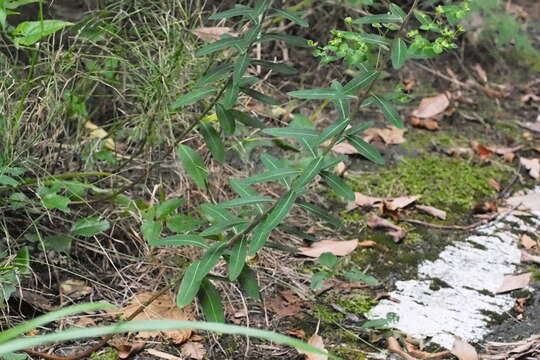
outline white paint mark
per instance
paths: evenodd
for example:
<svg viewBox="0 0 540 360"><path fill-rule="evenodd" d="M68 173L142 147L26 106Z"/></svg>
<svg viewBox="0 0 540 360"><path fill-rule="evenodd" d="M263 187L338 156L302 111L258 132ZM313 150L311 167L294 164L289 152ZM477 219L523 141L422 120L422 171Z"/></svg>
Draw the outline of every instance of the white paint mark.
<svg viewBox="0 0 540 360"><path fill-rule="evenodd" d="M400 303L384 299L367 315L370 319L386 317L386 313L393 312L398 314L400 321L392 326L413 337L430 341L451 350L455 334L468 342L474 342L482 339L489 331L487 326L490 319L486 312L501 314L511 309L515 300L508 294L493 294L501 285L505 275L514 273L520 261L520 251L517 247L518 237L510 231L529 232L534 231L535 227L511 215L500 221L477 230L481 235L470 236L464 241L447 246L435 261L425 261L418 267L418 280L396 281L396 290L389 295ZM434 279L442 280L448 287L430 289ZM540 224L540 211L532 208L534 216L530 220L536 224ZM529 193L540 193L539 187Z"/></svg>

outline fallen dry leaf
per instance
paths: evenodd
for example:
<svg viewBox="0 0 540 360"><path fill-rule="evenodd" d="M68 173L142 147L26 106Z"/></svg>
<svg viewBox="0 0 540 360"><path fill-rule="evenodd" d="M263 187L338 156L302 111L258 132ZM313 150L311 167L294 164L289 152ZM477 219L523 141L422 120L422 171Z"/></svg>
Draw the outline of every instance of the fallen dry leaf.
<svg viewBox="0 0 540 360"><path fill-rule="evenodd" d="M472 149L468 148L460 147L454 147L456 148L451 148L447 150L447 154L454 157L467 157L471 155L472 155L473 152Z"/></svg>
<svg viewBox="0 0 540 360"><path fill-rule="evenodd" d="M113 139L109 138L109 135L106 130L105 130L101 127L88 120L89 121L86 121L84 125L86 129L90 130L90 137L101 140L104 140L103 145L108 149L112 151L116 151L116 145Z"/></svg>
<svg viewBox="0 0 540 360"><path fill-rule="evenodd" d="M275 313L280 317L286 317L290 316L300 319L304 318L301 312L302 303L303 303L299 297L291 291L284 291L280 292L280 296L275 296L266 301L266 305L269 310Z"/></svg>
<svg viewBox="0 0 540 360"><path fill-rule="evenodd" d="M480 159L484 160L487 159L493 155L493 151L489 148L478 143L472 141L471 146L480 158Z"/></svg>
<svg viewBox="0 0 540 360"><path fill-rule="evenodd" d="M404 208L413 203L421 197L420 195L413 195L411 196L404 196L384 201L385 208L391 211L396 211L396 210Z"/></svg>
<svg viewBox="0 0 540 360"><path fill-rule="evenodd" d="M492 201L488 201L475 205L473 209L473 213L478 214L485 214L498 212L498 208L496 203Z"/></svg>
<svg viewBox="0 0 540 360"><path fill-rule="evenodd" d="M304 339L305 338L305 334L304 330L300 329L290 329L285 331L286 334L291 335L300 339Z"/></svg>
<svg viewBox="0 0 540 360"><path fill-rule="evenodd" d="M395 337L391 336L387 338L387 348L388 350L398 354L399 355L404 359L407 360L416 360L414 357L406 353L401 347L398 341Z"/></svg>
<svg viewBox="0 0 540 360"><path fill-rule="evenodd" d="M500 191L502 190L502 187L499 182L494 179L489 179L488 181L488 185L494 189L499 192Z"/></svg>
<svg viewBox="0 0 540 360"><path fill-rule="evenodd" d="M196 35L200 39L206 42L212 42L220 40L221 36L227 34L236 37L239 35L235 32L229 27L201 27L196 29L192 30L192 33Z"/></svg>
<svg viewBox="0 0 540 360"><path fill-rule="evenodd" d="M496 154L501 155L511 154L514 153L524 147L522 146L524 145L520 145L510 148L489 147L487 147L488 149Z"/></svg>
<svg viewBox="0 0 540 360"><path fill-rule="evenodd" d="M372 248L377 246L377 243L375 241L371 240L367 240L359 242L358 246L363 247Z"/></svg>
<svg viewBox="0 0 540 360"><path fill-rule="evenodd" d="M137 342L133 343L129 341L124 337L118 336L119 337L114 337L110 339L107 343L118 351L118 358L122 359L126 359L133 355L134 355L143 350L146 344L147 343L141 342Z"/></svg>
<svg viewBox="0 0 540 360"><path fill-rule="evenodd" d="M456 356L460 360L478 360L479 358L476 350L473 346L462 340L458 337L456 335L451 353Z"/></svg>
<svg viewBox="0 0 540 360"><path fill-rule="evenodd" d="M382 218L374 214L368 221L367 225L372 228L383 228L387 229L387 234L391 236L396 243L400 242L407 234L405 230L389 221Z"/></svg>
<svg viewBox="0 0 540 360"><path fill-rule="evenodd" d="M184 360L184 359L174 355L167 353L154 349L147 349L146 352L156 357L167 360Z"/></svg>
<svg viewBox="0 0 540 360"><path fill-rule="evenodd" d="M347 165L342 161L343 162L339 162L334 168L334 173L339 176L342 177L347 169Z"/></svg>
<svg viewBox="0 0 540 360"><path fill-rule="evenodd" d="M410 122L412 126L420 128L425 128L425 129L434 131L439 129L439 122L435 119L422 119L412 116L410 118Z"/></svg>
<svg viewBox="0 0 540 360"><path fill-rule="evenodd" d="M528 286L532 273L526 273L518 275L506 275L500 287L496 292L497 294L507 292L514 290L523 288Z"/></svg>
<svg viewBox="0 0 540 360"><path fill-rule="evenodd" d="M448 214L444 211L431 206L421 205L416 205L415 207L420 210L428 214L438 218L442 220L445 220Z"/></svg>
<svg viewBox="0 0 540 360"><path fill-rule="evenodd" d="M483 83L487 83L488 81L487 75L485 71L481 66L481 65L477 63L477 64L474 65L473 68L478 75L480 79Z"/></svg>
<svg viewBox="0 0 540 360"><path fill-rule="evenodd" d="M181 351L182 355L184 355L186 359L192 359L201 360L205 358L206 352L205 348L204 347L200 342L192 342L191 341L184 343L181 347Z"/></svg>
<svg viewBox="0 0 540 360"><path fill-rule="evenodd" d="M357 192L355 192L355 200L353 204L355 209L357 206L364 207L373 207L377 204L382 205L382 202L386 199L378 197L373 197ZM350 209L348 208L348 210L352 210Z"/></svg>
<svg viewBox="0 0 540 360"><path fill-rule="evenodd" d="M299 254L315 258L317 258L324 253L330 252L334 255L339 256L343 256L347 255L351 253L355 250L358 245L358 240L354 240L344 241L328 240L324 240L313 243L311 247L303 247L299 248Z"/></svg>
<svg viewBox="0 0 540 360"><path fill-rule="evenodd" d="M364 138L363 138L366 142L370 142L374 140L380 139L386 144L400 144L406 142L404 135L407 130L405 129L400 129L393 126L385 128L371 128L364 131Z"/></svg>
<svg viewBox="0 0 540 360"><path fill-rule="evenodd" d="M62 295L67 296L73 298L79 298L83 297L92 293L92 289L85 281L76 279L72 279L61 282L59 286L60 291Z"/></svg>
<svg viewBox="0 0 540 360"><path fill-rule="evenodd" d="M346 142L342 142L338 144L334 146L333 145L332 151L337 154L350 155L359 153L350 143Z"/></svg>
<svg viewBox="0 0 540 360"><path fill-rule="evenodd" d="M532 239L531 237L526 234L522 234L520 240L521 243L524 248L528 250L532 249L538 246L537 242Z"/></svg>
<svg viewBox="0 0 540 360"><path fill-rule="evenodd" d="M326 351L324 344L324 342L321 336L315 334L309 338L308 343L309 344L321 350ZM299 353L305 355L306 359L309 360L326 360L329 358L325 355L321 355L308 352L299 349Z"/></svg>
<svg viewBox="0 0 540 360"><path fill-rule="evenodd" d="M412 115L417 118L431 118L445 111L448 107L450 103L448 97L444 92L435 96L422 99L418 107L413 111Z"/></svg>
<svg viewBox="0 0 540 360"><path fill-rule="evenodd" d="M529 171L529 175L533 178L535 179L539 179L540 177L540 159L538 158L530 159L521 157L520 160L521 165L525 167Z"/></svg>
<svg viewBox="0 0 540 360"><path fill-rule="evenodd" d="M435 353L430 353L419 349L413 344L406 341L405 342L405 349L406 347L408 353L417 358L422 359L437 359L446 357L450 355L450 351L443 351Z"/></svg>
<svg viewBox="0 0 540 360"><path fill-rule="evenodd" d="M159 297L146 307L145 311L135 316L132 320L193 320L194 316L191 312L189 307L180 310L169 295L166 294ZM187 329L181 330L171 330L160 332L161 331L141 332L137 333L137 337L142 338L147 338L156 337L162 334L174 343L179 344L183 343L192 336L192 330ZM154 293L146 292L135 295L128 306L122 308L122 313L126 319L137 310L139 306L147 301L155 295Z"/></svg>

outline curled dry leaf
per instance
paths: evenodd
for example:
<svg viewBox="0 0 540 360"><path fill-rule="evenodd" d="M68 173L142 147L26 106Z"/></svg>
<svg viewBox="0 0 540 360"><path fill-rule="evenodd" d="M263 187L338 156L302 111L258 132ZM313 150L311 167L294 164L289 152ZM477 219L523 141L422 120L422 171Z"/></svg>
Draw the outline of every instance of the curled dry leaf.
<svg viewBox="0 0 540 360"><path fill-rule="evenodd" d="M499 182L494 179L489 179L488 181L488 185L494 189L499 192L500 191L502 190L502 187Z"/></svg>
<svg viewBox="0 0 540 360"><path fill-rule="evenodd" d="M422 99L418 107L413 111L412 115L417 118L423 118L421 119L431 118L444 112L448 107L450 103L447 94L442 93L435 96Z"/></svg>
<svg viewBox="0 0 540 360"><path fill-rule="evenodd" d="M118 350L118 358L122 359L126 359L133 355L134 355L143 350L146 344L147 343L141 342L130 342L127 338L120 336L116 336L112 338L106 343Z"/></svg>
<svg viewBox="0 0 540 360"><path fill-rule="evenodd" d="M355 192L355 200L353 204L352 205L352 209L353 209L359 206L360 207L376 207L376 205L381 205L385 199L386 198L374 197L369 196L358 192ZM348 210L351 210L349 207Z"/></svg>
<svg viewBox="0 0 540 360"><path fill-rule="evenodd" d="M374 214L368 221L367 225L372 228L383 228L387 229L387 234L391 236L396 243L400 242L400 241L406 237L406 231L400 227Z"/></svg>
<svg viewBox="0 0 540 360"><path fill-rule="evenodd" d="M398 341L395 337L392 336L387 338L387 348L388 350L397 354L401 356L403 359L408 360L417 360L412 356L410 355L402 349Z"/></svg>
<svg viewBox="0 0 540 360"><path fill-rule="evenodd" d="M366 241L362 241L357 244L361 247L363 247L372 248L377 246L377 243L375 241L371 240L364 240Z"/></svg>
<svg viewBox="0 0 540 360"><path fill-rule="evenodd" d="M385 208L391 211L396 211L396 210L404 208L413 203L421 197L420 195L411 195L413 196L408 196L398 197L393 199L387 200L384 201Z"/></svg>
<svg viewBox="0 0 540 360"><path fill-rule="evenodd" d="M420 128L425 128L425 129L434 131L439 129L439 122L435 119L422 119L412 116L410 118L410 122L412 126Z"/></svg>
<svg viewBox="0 0 540 360"><path fill-rule="evenodd" d="M310 257L317 258L324 253L331 253L336 256L345 256L351 253L355 250L358 245L358 240L354 240L344 241L328 240L324 240L316 242L310 247L302 247L298 249L300 255L304 255Z"/></svg>
<svg viewBox="0 0 540 360"><path fill-rule="evenodd" d="M386 144L400 144L406 141L404 135L407 130L405 129L400 129L393 126L385 128L371 128L364 131L364 138L363 138L366 142L370 142L374 140L380 139Z"/></svg>
<svg viewBox="0 0 540 360"><path fill-rule="evenodd" d="M309 344L321 350L326 351L324 344L324 342L321 336L315 334L309 338L308 343ZM329 358L325 355L321 355L308 352L299 349L299 353L305 355L306 359L309 360L326 360Z"/></svg>
<svg viewBox="0 0 540 360"><path fill-rule="evenodd" d="M476 350L473 346L456 336L454 342L451 352L454 355L460 360L478 360L479 358Z"/></svg>
<svg viewBox="0 0 540 360"><path fill-rule="evenodd" d="M182 310L178 309L171 296L166 294L160 296L155 300L141 313L135 316L134 320L193 320L194 317L188 306ZM192 336L192 330L188 329L179 330L140 332L136 336L140 338L147 338L156 337L161 334L168 339L177 344L183 343ZM136 295L127 306L122 309L122 314L127 318L137 310L141 304L143 304L155 295L154 293L145 292Z"/></svg>
<svg viewBox="0 0 540 360"><path fill-rule="evenodd" d="M529 284L531 277L532 273L526 273L518 275L506 275L500 287L496 292L497 294L502 293L508 292L513 290L520 289L525 287Z"/></svg>
<svg viewBox="0 0 540 360"><path fill-rule="evenodd" d="M71 279L62 282L59 286L59 289L62 295L67 296L73 298L79 298L83 297L92 293L92 289L85 281L76 279Z"/></svg>
<svg viewBox="0 0 540 360"><path fill-rule="evenodd" d="M181 346L181 350L182 356L183 354L186 359L190 359L201 360L205 359L206 351L203 345L199 342L192 342L190 341L185 343Z"/></svg>
<svg viewBox="0 0 540 360"><path fill-rule="evenodd" d="M438 218L442 220L445 220L448 214L444 211L431 206L421 205L416 205L416 208L428 214Z"/></svg>
<svg viewBox="0 0 540 360"><path fill-rule="evenodd" d="M408 353L417 358L422 359L437 359L444 358L450 355L450 351L443 351L435 353L430 353L419 349L413 344L406 341L405 342L405 347Z"/></svg>
<svg viewBox="0 0 540 360"><path fill-rule="evenodd" d="M286 334L296 337L300 339L304 339L305 338L305 334L304 330L300 329L290 329L285 331Z"/></svg>
<svg viewBox="0 0 540 360"><path fill-rule="evenodd" d="M530 159L521 157L520 160L521 165L525 167L529 171L529 175L533 178L535 179L539 179L540 177L540 159L538 158Z"/></svg>
<svg viewBox="0 0 540 360"><path fill-rule="evenodd" d="M489 158L493 155L493 151L491 149L476 142L471 142L471 146L480 158L480 159L484 160Z"/></svg>
<svg viewBox="0 0 540 360"><path fill-rule="evenodd" d="M236 37L239 35L235 32L229 27L201 27L196 29L192 30L192 33L196 35L200 39L206 42L212 42L216 41L220 39L222 35L230 35Z"/></svg>
<svg viewBox="0 0 540 360"><path fill-rule="evenodd" d="M530 236L526 234L522 234L521 238L520 239L521 244L524 248L528 250L538 247L538 246L537 242L533 240Z"/></svg>

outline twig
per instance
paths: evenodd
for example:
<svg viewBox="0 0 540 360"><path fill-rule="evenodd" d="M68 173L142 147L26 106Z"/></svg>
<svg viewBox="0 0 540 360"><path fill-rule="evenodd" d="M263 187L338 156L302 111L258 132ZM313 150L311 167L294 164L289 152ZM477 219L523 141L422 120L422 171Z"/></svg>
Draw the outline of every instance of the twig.
<svg viewBox="0 0 540 360"><path fill-rule="evenodd" d="M76 360L84 358L89 356L104 346L115 334L111 334L106 336L100 341L94 345L87 349L74 354L69 356L59 356L43 352L36 351L29 349L24 350L24 352L30 355L47 359L56 360ZM144 311L148 306L158 298L174 287L180 281L181 277L162 289L138 307L130 316L126 318L126 321L131 321L138 315Z"/></svg>

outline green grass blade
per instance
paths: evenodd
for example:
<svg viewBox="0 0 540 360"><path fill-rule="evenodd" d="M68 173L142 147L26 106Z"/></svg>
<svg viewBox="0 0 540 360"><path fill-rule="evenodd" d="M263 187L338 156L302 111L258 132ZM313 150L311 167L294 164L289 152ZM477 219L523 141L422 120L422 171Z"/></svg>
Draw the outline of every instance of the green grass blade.
<svg viewBox="0 0 540 360"><path fill-rule="evenodd" d="M210 322L221 323L225 323L225 316L224 309L219 292L210 280L204 279L201 284L201 286L198 295L199 302L206 320Z"/></svg>

